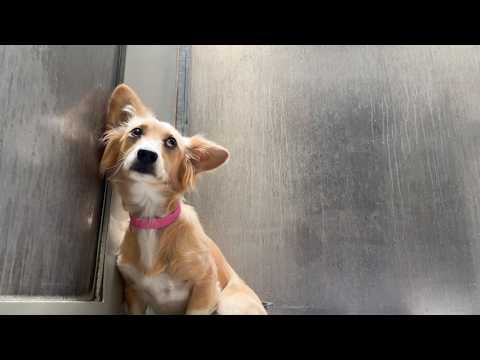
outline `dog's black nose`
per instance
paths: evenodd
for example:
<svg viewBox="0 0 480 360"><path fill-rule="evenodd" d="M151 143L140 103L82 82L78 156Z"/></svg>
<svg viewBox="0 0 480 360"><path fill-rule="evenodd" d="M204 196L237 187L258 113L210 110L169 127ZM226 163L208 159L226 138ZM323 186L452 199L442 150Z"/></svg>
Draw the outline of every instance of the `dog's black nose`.
<svg viewBox="0 0 480 360"><path fill-rule="evenodd" d="M152 164L156 161L158 157L157 153L148 150L144 150L142 149L138 151L137 156L138 160L140 163L145 165Z"/></svg>

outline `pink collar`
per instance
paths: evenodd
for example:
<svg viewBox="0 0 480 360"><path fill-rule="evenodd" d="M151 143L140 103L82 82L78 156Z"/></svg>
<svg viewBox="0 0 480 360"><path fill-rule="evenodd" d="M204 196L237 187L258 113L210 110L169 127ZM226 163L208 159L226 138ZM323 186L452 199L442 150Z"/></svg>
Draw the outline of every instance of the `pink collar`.
<svg viewBox="0 0 480 360"><path fill-rule="evenodd" d="M168 226L177 220L181 212L181 204L182 203L178 202L176 209L171 213L164 217L146 218L142 218L130 216L130 224L134 227L142 229L162 229Z"/></svg>

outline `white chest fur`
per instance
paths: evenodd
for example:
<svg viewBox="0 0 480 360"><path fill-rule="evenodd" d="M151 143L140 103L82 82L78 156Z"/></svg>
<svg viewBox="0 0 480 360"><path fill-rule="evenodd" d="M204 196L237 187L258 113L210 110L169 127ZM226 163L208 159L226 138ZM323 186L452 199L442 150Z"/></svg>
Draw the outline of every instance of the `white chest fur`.
<svg viewBox="0 0 480 360"><path fill-rule="evenodd" d="M137 230L137 242L139 247L140 259L141 263L147 271L152 269L154 265L156 259L158 255L158 240L159 234L158 230L150 229Z"/></svg>
<svg viewBox="0 0 480 360"><path fill-rule="evenodd" d="M184 312L187 304L190 292L191 286L188 282L178 280L174 278L168 273L164 272L151 276L147 276L132 265L123 263L120 256L118 263L118 267L123 276L134 286L138 294L143 300L149 306L156 312L160 314L176 314Z"/></svg>
<svg viewBox="0 0 480 360"><path fill-rule="evenodd" d="M139 295L153 310L161 314L170 314L181 313L185 310L190 293L191 285L187 282L176 279L166 272L159 273L148 277L144 272L129 264L122 263L121 253L118 260L118 268L126 280L133 284ZM137 240L139 248L140 262L147 272L152 269L158 256L158 242L159 234L157 230L141 230L137 232Z"/></svg>

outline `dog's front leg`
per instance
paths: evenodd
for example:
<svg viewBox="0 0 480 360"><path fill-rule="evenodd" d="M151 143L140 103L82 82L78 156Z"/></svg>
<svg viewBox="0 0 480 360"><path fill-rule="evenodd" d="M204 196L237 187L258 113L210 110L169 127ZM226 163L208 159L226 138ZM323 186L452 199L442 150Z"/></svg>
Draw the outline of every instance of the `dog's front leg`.
<svg viewBox="0 0 480 360"><path fill-rule="evenodd" d="M131 285L127 285L125 288L125 297L127 305L128 310L128 314L133 315L141 315L145 314L146 309L146 305L137 292Z"/></svg>
<svg viewBox="0 0 480 360"><path fill-rule="evenodd" d="M188 304L187 306L186 315L209 315L213 313L216 309L218 303L219 295L220 291L217 285L217 278L212 278L210 279L201 281L193 286Z"/></svg>

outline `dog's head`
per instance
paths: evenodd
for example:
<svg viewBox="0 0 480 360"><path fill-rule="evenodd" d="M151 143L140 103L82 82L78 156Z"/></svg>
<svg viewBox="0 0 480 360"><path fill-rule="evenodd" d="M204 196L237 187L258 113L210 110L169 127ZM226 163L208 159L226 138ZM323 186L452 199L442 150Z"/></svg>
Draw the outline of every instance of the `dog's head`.
<svg viewBox="0 0 480 360"><path fill-rule="evenodd" d="M152 185L161 185L167 192L182 193L191 189L199 173L220 167L230 156L226 149L200 136L184 137L172 126L168 123L159 121L153 114L142 102L136 93L126 85L122 84L115 89L111 96L108 106L104 139L106 146L101 160L100 169L101 175L105 174L112 180L132 182L143 182Z"/></svg>

